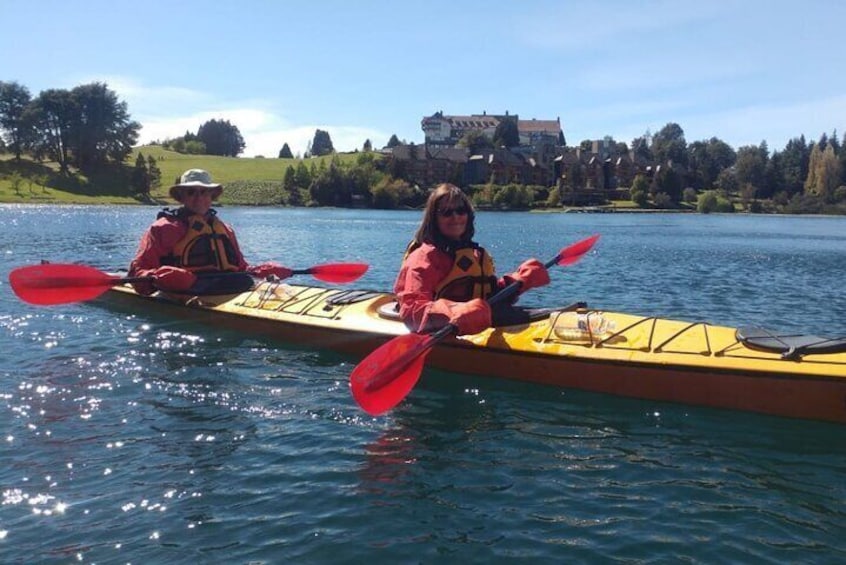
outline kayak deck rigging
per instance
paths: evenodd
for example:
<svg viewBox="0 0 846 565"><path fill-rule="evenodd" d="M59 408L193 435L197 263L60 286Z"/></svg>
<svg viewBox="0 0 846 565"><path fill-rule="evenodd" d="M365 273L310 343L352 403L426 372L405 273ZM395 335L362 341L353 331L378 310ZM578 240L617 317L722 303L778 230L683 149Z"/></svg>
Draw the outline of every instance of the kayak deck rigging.
<svg viewBox="0 0 846 565"><path fill-rule="evenodd" d="M555 334L555 317L551 319L546 336L541 340L545 343L563 343L589 348L598 348L629 350L655 354L664 353L718 357L755 358L755 351L770 353L780 353L783 360L812 363L817 362L846 366L846 361L822 360L805 360L803 356L841 353L846 351L846 338L829 338L800 334L779 334L762 328L744 327L737 330L733 341L717 349L712 347L712 333L724 330L705 321L687 322L668 337L664 337L656 344L656 330L659 324L680 323L651 316L638 318L621 329L608 332L602 335L590 335L590 325L586 330L589 334L589 340L574 340L562 339ZM641 345L627 345L627 334L640 326L649 324L647 341ZM696 332L701 328L700 338L691 340L704 346L695 351L682 345L674 348L672 344L679 344ZM760 356L761 360L771 358L766 356Z"/></svg>

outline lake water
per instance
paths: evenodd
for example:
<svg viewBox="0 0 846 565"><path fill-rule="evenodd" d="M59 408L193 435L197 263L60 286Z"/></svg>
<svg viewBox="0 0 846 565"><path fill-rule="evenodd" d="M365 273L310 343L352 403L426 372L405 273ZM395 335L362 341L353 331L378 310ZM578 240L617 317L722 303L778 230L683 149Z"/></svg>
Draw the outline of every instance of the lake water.
<svg viewBox="0 0 846 565"><path fill-rule="evenodd" d="M621 398L429 370L407 400L385 417L370 418L350 398L347 379L357 360L320 349L300 348L146 313L128 314L85 303L42 308L21 304L7 284L9 270L44 259L112 269L126 267L156 210L142 207L29 207L0 205L0 422L3 432L0 448L0 563L447 563L458 562L841 563L846 561L846 426ZM575 266L554 269L551 285L524 295L523 303L540 305L584 300L594 307L737 326L745 324L846 336L846 218L611 214L479 213L477 219L477 238L492 252L502 273L533 255L546 262L562 247L594 233L603 234L594 251ZM220 215L236 227L245 253L252 262L274 259L294 269L331 261L366 261L372 268L355 286L386 291L391 286L405 246L419 221L420 212L225 208Z"/></svg>

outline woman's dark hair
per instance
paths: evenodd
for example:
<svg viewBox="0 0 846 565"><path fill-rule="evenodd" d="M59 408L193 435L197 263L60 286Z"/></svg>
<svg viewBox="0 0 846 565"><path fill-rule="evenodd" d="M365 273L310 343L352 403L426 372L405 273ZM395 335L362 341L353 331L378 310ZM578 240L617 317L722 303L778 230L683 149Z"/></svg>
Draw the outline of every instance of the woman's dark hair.
<svg viewBox="0 0 846 565"><path fill-rule="evenodd" d="M455 242L449 240L439 231L437 222L438 210L442 208L456 208L465 207L468 212L468 220L466 230L462 237L461 243L467 243L472 241L475 231L474 223L475 213L472 203L465 193L458 187L449 183L443 183L433 189L429 196L425 207L422 221L414 237L413 245L418 246L423 243L429 243L441 249L455 249Z"/></svg>

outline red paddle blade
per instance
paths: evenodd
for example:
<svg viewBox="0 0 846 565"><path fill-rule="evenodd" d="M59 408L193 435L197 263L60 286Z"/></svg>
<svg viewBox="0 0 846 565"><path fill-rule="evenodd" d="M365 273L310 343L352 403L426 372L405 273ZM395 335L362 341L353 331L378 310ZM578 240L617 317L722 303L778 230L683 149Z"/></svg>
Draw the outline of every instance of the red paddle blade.
<svg viewBox="0 0 846 565"><path fill-rule="evenodd" d="M382 414L395 406L407 396L419 379L428 352L436 341L429 336L411 333L396 337L376 349L357 365L349 377L353 397L363 410L374 416Z"/></svg>
<svg viewBox="0 0 846 565"><path fill-rule="evenodd" d="M562 266L571 264L577 261L590 250L599 238L600 234L596 234L573 244L562 249L556 258L555 264Z"/></svg>
<svg viewBox="0 0 846 565"><path fill-rule="evenodd" d="M324 264L314 266L308 269L309 274L322 281L332 283L348 283L356 280L363 276L370 266L365 263L338 263L336 264Z"/></svg>
<svg viewBox="0 0 846 565"><path fill-rule="evenodd" d="M17 296L24 301L36 305L54 305L87 300L97 297L120 280L91 267L81 265L48 263L47 264L22 267L14 269L9 276L10 285Z"/></svg>

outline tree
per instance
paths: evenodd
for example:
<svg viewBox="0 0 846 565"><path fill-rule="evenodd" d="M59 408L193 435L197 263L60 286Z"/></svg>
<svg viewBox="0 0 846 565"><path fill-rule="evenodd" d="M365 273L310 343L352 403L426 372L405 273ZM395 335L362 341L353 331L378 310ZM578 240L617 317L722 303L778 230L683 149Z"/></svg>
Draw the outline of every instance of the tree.
<svg viewBox="0 0 846 565"><path fill-rule="evenodd" d="M780 154L780 167L784 183L783 187L788 196L804 192L804 184L808 175L808 165L810 157L811 149L808 145L803 134L798 138L794 138L788 141L784 149Z"/></svg>
<svg viewBox="0 0 846 565"><path fill-rule="evenodd" d="M650 149L652 137L651 133L647 130L643 136L632 139L631 148L636 159L640 159L647 162L650 162L654 160L651 148Z"/></svg>
<svg viewBox="0 0 846 565"><path fill-rule="evenodd" d="M771 198L778 193L786 194L786 182L785 182L783 157L781 153L776 151L768 161L765 167L764 180L764 185L757 195L763 198Z"/></svg>
<svg viewBox="0 0 846 565"><path fill-rule="evenodd" d="M28 89L16 82L6 82L0 81L0 133L5 132L5 142L6 147L15 155L16 160L20 161L22 153L32 138L32 126L26 118L26 110L32 99Z"/></svg>
<svg viewBox="0 0 846 565"><path fill-rule="evenodd" d="M328 155L335 152L329 133L323 130L317 129L313 139L309 146L309 151L312 156L319 156Z"/></svg>
<svg viewBox="0 0 846 565"><path fill-rule="evenodd" d="M212 119L201 125L196 136L198 140L205 144L207 154L214 155L235 157L242 153L245 147L245 143L237 127L226 120L218 120Z"/></svg>
<svg viewBox="0 0 846 565"><path fill-rule="evenodd" d="M842 149L842 148L846 147L846 134L844 134L842 144L840 145L841 149L838 156L841 166L841 184L846 185L846 149Z"/></svg>
<svg viewBox="0 0 846 565"><path fill-rule="evenodd" d="M362 150L365 152L371 152L372 150L372 145L370 139L366 139L363 145Z"/></svg>
<svg viewBox="0 0 846 565"><path fill-rule="evenodd" d="M143 196L149 195L151 186L150 179L143 154L139 152L130 176L130 185L134 193Z"/></svg>
<svg viewBox="0 0 846 565"><path fill-rule="evenodd" d="M278 158L283 159L292 159L293 155L288 144L284 142L284 144L278 155Z"/></svg>
<svg viewBox="0 0 846 565"><path fill-rule="evenodd" d="M840 163L831 144L827 144L821 151L820 145L815 145L810 156L809 171L805 186L805 193L819 197L828 202L833 202L835 191L839 184L841 175Z"/></svg>
<svg viewBox="0 0 846 565"><path fill-rule="evenodd" d="M27 119L32 122L36 133L33 140L34 157L41 158L45 156L57 162L61 172L67 174L69 170L70 138L74 122L79 114L75 99L67 89L49 89L40 93L27 110Z"/></svg>
<svg viewBox="0 0 846 565"><path fill-rule="evenodd" d="M666 194L670 201L674 203L680 202L682 194L683 183L680 175L671 167L664 165L660 169L655 176L655 183L656 193L662 193Z"/></svg>
<svg viewBox="0 0 846 565"><path fill-rule="evenodd" d="M696 188L700 190L713 188L719 174L722 170L733 166L736 160L736 153L728 144L715 137L705 141L699 141L691 143L688 148L688 156L689 182Z"/></svg>
<svg viewBox="0 0 846 565"><path fill-rule="evenodd" d="M283 178L283 191L289 192L297 187L296 182L296 175L294 167L289 164L285 171Z"/></svg>
<svg viewBox="0 0 846 565"><path fill-rule="evenodd" d="M508 116L501 119L496 127L493 138L493 143L494 147L504 147L508 148L515 147L520 145L519 133L517 119L512 116Z"/></svg>
<svg viewBox="0 0 846 565"><path fill-rule="evenodd" d="M742 186L748 183L759 190L765 186L765 179L766 165L769 157L766 142L762 142L758 147L752 146L745 146L738 149L735 165L735 174L738 186Z"/></svg>
<svg viewBox="0 0 846 565"><path fill-rule="evenodd" d="M321 171L317 174L309 187L309 194L313 202L322 206L337 206L341 207L348 206L351 201L351 196L345 175L338 164L333 160L325 170Z"/></svg>
<svg viewBox="0 0 846 565"><path fill-rule="evenodd" d="M286 169L283 179L283 183L282 187L285 194L286 194L285 201L289 206L298 206L302 204L302 200L300 188L297 184L297 177L295 168L293 166L289 165ZM302 165L302 160L299 164Z"/></svg>
<svg viewBox="0 0 846 565"><path fill-rule="evenodd" d="M649 181L641 174L637 174L634 179L630 191L631 200L639 207L644 207L648 201L648 197Z"/></svg>
<svg viewBox="0 0 846 565"><path fill-rule="evenodd" d="M306 166L304 161L299 161L295 170L294 183L298 188L307 189L312 182L313 176L308 167Z"/></svg>
<svg viewBox="0 0 846 565"><path fill-rule="evenodd" d="M477 154L485 150L492 150L494 146L489 138L481 130L470 130L458 141L458 147L467 147L471 154Z"/></svg>
<svg viewBox="0 0 846 565"><path fill-rule="evenodd" d="M415 189L406 181L389 177L385 177L378 181L373 187L371 194L373 207L380 209L390 209L395 208L399 205L415 206L418 203L415 201L416 193Z"/></svg>
<svg viewBox="0 0 846 565"><path fill-rule="evenodd" d="M683 129L677 123L668 123L652 137L651 150L655 160L661 162L670 162L687 166L688 162L688 157L687 146L684 135Z"/></svg>
<svg viewBox="0 0 846 565"><path fill-rule="evenodd" d="M829 139L829 144L833 147L835 154L839 154L841 149L840 141L837 136L837 130L835 129L832 133Z"/></svg>
<svg viewBox="0 0 846 565"><path fill-rule="evenodd" d="M157 188L161 186L161 181L162 175L161 171L158 166L156 160L152 155L148 155L147 160L147 172L148 172L150 188L152 189Z"/></svg>
<svg viewBox="0 0 846 565"><path fill-rule="evenodd" d="M396 134L392 134L386 146L388 148L392 148L401 145L401 141L397 138Z"/></svg>
<svg viewBox="0 0 846 565"><path fill-rule="evenodd" d="M723 169L718 176L716 183L716 186L725 193L728 194L738 192L740 184L734 169Z"/></svg>
<svg viewBox="0 0 846 565"><path fill-rule="evenodd" d="M126 103L119 101L116 94L108 88L106 84L97 82L75 87L70 93L76 110L71 121L71 131L68 139L74 164L83 171L94 171L107 162L122 163L130 153L137 140L140 124L130 119Z"/></svg>

